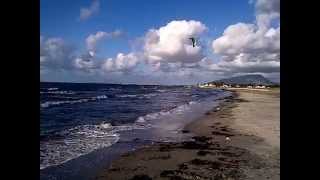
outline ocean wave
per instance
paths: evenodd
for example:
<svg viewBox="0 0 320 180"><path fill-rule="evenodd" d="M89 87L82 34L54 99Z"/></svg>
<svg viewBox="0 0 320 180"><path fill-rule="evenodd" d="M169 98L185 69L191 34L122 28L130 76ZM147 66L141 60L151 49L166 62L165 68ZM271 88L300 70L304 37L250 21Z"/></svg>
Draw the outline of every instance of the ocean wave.
<svg viewBox="0 0 320 180"><path fill-rule="evenodd" d="M146 98L148 99L156 96L159 94L154 93L151 93L147 94L124 94L116 95L116 97L121 98L137 98L142 99Z"/></svg>
<svg viewBox="0 0 320 180"><path fill-rule="evenodd" d="M100 89L100 91L120 91L123 89L117 88L102 88L104 89Z"/></svg>
<svg viewBox="0 0 320 180"><path fill-rule="evenodd" d="M41 107L43 108L47 108L51 106L55 106L63 104L71 104L80 103L87 102L91 99L80 99L78 100L73 100L69 101L71 100L63 101L48 101L40 104Z"/></svg>
<svg viewBox="0 0 320 180"><path fill-rule="evenodd" d="M40 169L43 169L47 167L61 164L66 162L70 160L89 153L95 150L111 146L113 144L119 141L120 137L119 132L131 130L136 129L145 129L147 126L143 126L134 124L129 125L113 126L109 123L103 123L96 125L83 125L72 128L59 132L54 134L60 137L65 137L55 140L53 140L40 143Z"/></svg>
<svg viewBox="0 0 320 180"><path fill-rule="evenodd" d="M160 92L162 93L165 92L169 91L167 90L159 89L155 91Z"/></svg>
<svg viewBox="0 0 320 180"><path fill-rule="evenodd" d="M159 95L155 93L152 93L148 94L144 94L143 97L146 98L151 98L156 96Z"/></svg>
<svg viewBox="0 0 320 180"><path fill-rule="evenodd" d="M71 95L76 93L72 91L48 91L46 92L40 91L40 94L62 94Z"/></svg>
<svg viewBox="0 0 320 180"><path fill-rule="evenodd" d="M201 98L194 98L191 99L185 98L167 102L175 102L179 103L178 106L169 110L164 110L156 112L148 104L142 107L147 109L145 115L139 117L131 124L113 126L109 123L104 122L104 123L93 125L82 125L60 131L53 134L53 137L47 137L40 141L40 169L43 169L47 167L61 164L70 160L89 153L95 150L111 146L119 141L129 139L130 140L136 137L135 133L131 133L131 130L152 128L145 131L152 131L151 136L142 136L155 141L167 141L181 138L176 134L180 132L181 124L190 121L187 119L194 119L197 114L206 112L210 108L213 101L211 97ZM79 103L106 99L115 97L124 98L128 98L128 102L132 100L129 98L151 98L161 94L160 91L165 92L168 90L157 90L159 92L151 91L142 91L146 94L142 94L141 91L131 92L108 93L108 96L102 95L90 98L91 97L80 99L72 99L68 101L50 101L42 103L44 108L57 105ZM170 106L162 106L158 107L154 109L166 109ZM172 91L172 93L178 94L180 99L180 95L178 91ZM184 104L179 104L183 101L184 103L186 99L189 100ZM107 93L100 90L99 94ZM88 94L81 92L86 96L88 96ZM82 94L77 91L77 95ZM158 128L156 132L153 128ZM206 104L206 101L211 102ZM133 105L128 103L128 106ZM152 111L152 113L146 113ZM120 140L120 134L122 139ZM188 97L192 95L191 93Z"/></svg>
<svg viewBox="0 0 320 180"><path fill-rule="evenodd" d="M81 99L75 100L58 101L47 101L43 103L40 104L40 107L43 108L47 108L53 106L55 106L63 104L70 104L83 103L91 101L101 100L109 98L105 95L101 95L99 96L88 98Z"/></svg>
<svg viewBox="0 0 320 180"><path fill-rule="evenodd" d="M50 91L54 91L60 89L58 88L49 88L46 90Z"/></svg>
<svg viewBox="0 0 320 180"><path fill-rule="evenodd" d="M191 101L187 103L176 107L168 111L161 111L153 113L150 113L146 115L138 117L136 121L136 123L149 123L153 120L162 118L169 115L176 114L182 114L184 111L189 110L191 105L197 104L197 102L195 101Z"/></svg>
<svg viewBox="0 0 320 180"><path fill-rule="evenodd" d="M98 125L85 126L81 126L70 129L59 133L60 136L64 136L64 139L48 141L40 143L40 169L43 169L47 167L61 164L85 154L87 154L97 149L110 146L115 143L119 140L119 134L108 131L108 128L104 128Z"/></svg>
<svg viewBox="0 0 320 180"><path fill-rule="evenodd" d="M97 96L96 99L105 99L109 98L105 95L99 95L101 96Z"/></svg>
<svg viewBox="0 0 320 180"><path fill-rule="evenodd" d="M135 94L124 94L122 95L116 95L116 97L121 98L133 98L138 96Z"/></svg>

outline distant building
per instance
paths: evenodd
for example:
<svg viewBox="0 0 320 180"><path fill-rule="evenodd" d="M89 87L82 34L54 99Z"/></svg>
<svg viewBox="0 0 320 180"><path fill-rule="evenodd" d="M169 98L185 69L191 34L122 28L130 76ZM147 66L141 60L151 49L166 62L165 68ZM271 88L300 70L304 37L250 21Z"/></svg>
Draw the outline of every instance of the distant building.
<svg viewBox="0 0 320 180"><path fill-rule="evenodd" d="M266 86L262 86L258 85L256 86L255 87L255 88L262 89L266 88Z"/></svg>
<svg viewBox="0 0 320 180"><path fill-rule="evenodd" d="M216 87L216 85L214 84L209 84L209 87Z"/></svg>
<svg viewBox="0 0 320 180"><path fill-rule="evenodd" d="M210 88L208 87L212 88L216 88L218 86L216 84L212 83L205 83L203 84L198 84L198 87L203 88Z"/></svg>
<svg viewBox="0 0 320 180"><path fill-rule="evenodd" d="M223 83L222 88L227 88L232 87L226 84L224 84Z"/></svg>

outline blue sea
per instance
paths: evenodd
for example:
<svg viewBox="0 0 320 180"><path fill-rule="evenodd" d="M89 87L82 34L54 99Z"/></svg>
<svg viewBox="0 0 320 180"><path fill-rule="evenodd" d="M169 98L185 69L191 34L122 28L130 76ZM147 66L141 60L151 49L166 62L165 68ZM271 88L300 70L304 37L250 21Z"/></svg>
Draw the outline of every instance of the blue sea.
<svg viewBox="0 0 320 180"><path fill-rule="evenodd" d="M97 171L97 167L106 167L110 161L124 152L136 149L140 146L157 142L168 142L181 141L190 138L191 135L180 132L186 124L202 116L207 111L218 105L223 98L231 95L231 93L220 89L202 89L195 86L170 86L148 85L128 85L106 84L80 83L41 83L40 90L40 171L42 179L88 179Z"/></svg>

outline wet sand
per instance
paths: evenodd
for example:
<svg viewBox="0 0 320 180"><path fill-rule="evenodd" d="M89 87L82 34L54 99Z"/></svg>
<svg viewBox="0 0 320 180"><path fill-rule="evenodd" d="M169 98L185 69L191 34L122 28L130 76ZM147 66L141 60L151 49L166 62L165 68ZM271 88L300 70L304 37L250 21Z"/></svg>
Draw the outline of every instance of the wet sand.
<svg viewBox="0 0 320 180"><path fill-rule="evenodd" d="M136 151L124 154L118 159L112 162L111 167L99 173L96 179L120 180L149 179L169 179L173 180L196 179L262 179L280 179L280 94L278 90L264 91L232 90L235 92L234 97L228 99L218 108L207 112L205 116L189 124L185 128L184 133L191 133L194 135L193 140L179 143L164 143L156 144L142 148Z"/></svg>

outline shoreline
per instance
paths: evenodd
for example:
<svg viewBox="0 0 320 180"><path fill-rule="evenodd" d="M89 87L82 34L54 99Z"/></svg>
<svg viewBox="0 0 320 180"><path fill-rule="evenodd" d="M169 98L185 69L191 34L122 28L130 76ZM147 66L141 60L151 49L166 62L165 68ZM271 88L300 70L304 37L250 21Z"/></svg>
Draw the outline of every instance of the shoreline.
<svg viewBox="0 0 320 180"><path fill-rule="evenodd" d="M111 166L98 174L96 179L148 179L208 179L212 177L223 179L280 179L280 142L273 131L265 131L265 136L259 132L259 128L255 130L246 130L254 127L257 128L260 122L255 125L257 116L263 118L269 118L270 111L279 111L279 109L264 108L260 114L248 113L247 114L239 113L245 111L251 112L256 105L265 105L265 102L254 101L257 95L268 102L272 98L271 106L279 100L278 92L270 93L266 93L262 91L255 92L244 90L231 90L234 94L233 98L227 98L219 107L207 112L205 116L186 125L183 131L194 135L193 141L187 141L176 143L159 143L143 147L135 151L124 154L119 158L111 162ZM251 124L240 125L246 119L250 119L251 114ZM272 123L276 122L278 117L272 117ZM264 125L265 128L269 125Z"/></svg>
<svg viewBox="0 0 320 180"><path fill-rule="evenodd" d="M205 114L209 110L219 105L222 100L233 93L223 91L208 97L198 102L196 101L190 101L181 105L180 105L165 113L159 112L147 114L139 117L150 118L154 117L159 119L156 122L155 120L148 122L148 118L145 124L153 123L154 127L138 129L133 128L129 130L119 131L120 140L110 146L95 150L87 154L85 154L61 164L55 166L51 166L44 169L40 170L40 175L41 179L55 178L68 179L94 179L96 174L110 166L110 165L114 160L119 158L121 154L134 151L147 145L151 145L160 142L180 142L186 140L190 140L192 134L187 134L182 131L185 125L197 119Z"/></svg>

